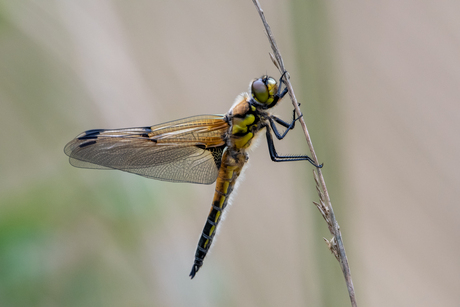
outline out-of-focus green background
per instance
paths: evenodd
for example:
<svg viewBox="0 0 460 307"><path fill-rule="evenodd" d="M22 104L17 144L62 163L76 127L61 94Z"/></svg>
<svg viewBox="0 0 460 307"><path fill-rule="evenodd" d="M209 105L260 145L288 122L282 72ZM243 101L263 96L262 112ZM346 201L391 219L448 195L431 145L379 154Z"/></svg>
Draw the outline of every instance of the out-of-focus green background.
<svg viewBox="0 0 460 307"><path fill-rule="evenodd" d="M324 222L311 201L317 200L309 163L271 163L264 139L251 155L250 164L212 250L194 281L188 280L196 245L210 207L214 187L160 182L120 172L75 169L69 165L63 151L64 145L84 129L144 126L198 114L226 113L238 93L246 90L250 79L266 73L279 77L268 56L269 46L252 1L156 1L64 0L60 1L0 0L0 306L348 306L347 291L338 265L321 238L330 236ZM324 1L269 1L261 1L286 63L321 162L346 245L360 306L457 306L460 299L460 266L459 255L460 213L457 188L460 183L460 141L460 37L459 4L455 1L359 1L352 3ZM295 131L278 145L280 153L307 153L301 132ZM293 108L286 99L275 112L288 119Z"/></svg>

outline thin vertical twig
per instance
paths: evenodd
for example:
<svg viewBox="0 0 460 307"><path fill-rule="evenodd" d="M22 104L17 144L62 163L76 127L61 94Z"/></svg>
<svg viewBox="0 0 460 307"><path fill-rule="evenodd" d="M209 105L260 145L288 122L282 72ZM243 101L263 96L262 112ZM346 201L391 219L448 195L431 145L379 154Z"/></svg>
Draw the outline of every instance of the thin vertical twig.
<svg viewBox="0 0 460 307"><path fill-rule="evenodd" d="M320 203L314 202L324 218L333 237L330 241L326 239L325 240L329 248L339 262L346 282L351 303L352 306L357 306L351 274L345 250L339 225L335 217L330 198L322 172L320 168L316 168L314 175L320 200ZM252 0L257 9L265 28L266 33L274 55L270 54L273 62L282 75L286 72L285 66L279 50L276 44L274 37L268 24L258 0ZM299 122L304 132L311 155L316 164L319 164L308 130L303 117L301 117L301 112L291 82L285 74L284 80L296 113L300 117Z"/></svg>

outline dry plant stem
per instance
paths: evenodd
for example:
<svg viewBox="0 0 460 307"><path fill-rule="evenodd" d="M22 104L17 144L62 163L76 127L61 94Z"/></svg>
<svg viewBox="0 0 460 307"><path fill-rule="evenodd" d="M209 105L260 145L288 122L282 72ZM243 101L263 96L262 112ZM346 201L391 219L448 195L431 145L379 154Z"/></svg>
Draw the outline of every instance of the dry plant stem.
<svg viewBox="0 0 460 307"><path fill-rule="evenodd" d="M317 168L314 176L317 184L317 188L320 198L320 204L315 203L328 224L329 229L334 238L330 241L326 240L330 249L334 254L338 260L345 278L352 306L357 306L351 274L339 226L336 220L325 181L320 168ZM263 23L274 54L274 56L271 55L273 62L282 75L286 71L284 63L270 28L266 20L262 9L258 0L252 0L258 11ZM316 164L319 164L308 130L303 117L300 117L299 121L305 135L308 146L310 150L312 159L314 160ZM301 112L291 84L288 77L285 75L284 79L295 110L298 116L301 116Z"/></svg>

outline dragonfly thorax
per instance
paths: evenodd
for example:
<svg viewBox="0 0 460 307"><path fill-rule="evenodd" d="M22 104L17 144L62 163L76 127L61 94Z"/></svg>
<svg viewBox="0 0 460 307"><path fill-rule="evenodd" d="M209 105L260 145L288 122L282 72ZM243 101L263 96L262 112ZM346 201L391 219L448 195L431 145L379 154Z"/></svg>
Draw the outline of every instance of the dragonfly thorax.
<svg viewBox="0 0 460 307"><path fill-rule="evenodd" d="M229 149L238 150L243 150L248 148L251 144L251 142L255 136L260 130L265 119L268 113L265 109L268 107L261 107L260 104L254 105L254 100L249 93L243 93L237 97L234 105L226 116L228 122L230 126L228 132L227 145Z"/></svg>

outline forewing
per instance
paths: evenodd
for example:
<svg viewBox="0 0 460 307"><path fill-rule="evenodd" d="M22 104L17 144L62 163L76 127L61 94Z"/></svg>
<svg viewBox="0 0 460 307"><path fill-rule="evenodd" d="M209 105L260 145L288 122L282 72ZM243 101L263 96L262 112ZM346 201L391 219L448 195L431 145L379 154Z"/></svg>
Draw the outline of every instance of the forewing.
<svg viewBox="0 0 460 307"><path fill-rule="evenodd" d="M107 169L116 169L141 175L145 177L168 181L210 184L216 180L223 150L225 146L224 136L228 126L222 115L202 115L174 121L150 127L104 130L90 130L83 133L67 144L64 150L73 166L84 168Z"/></svg>

